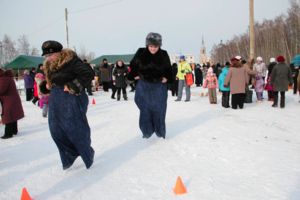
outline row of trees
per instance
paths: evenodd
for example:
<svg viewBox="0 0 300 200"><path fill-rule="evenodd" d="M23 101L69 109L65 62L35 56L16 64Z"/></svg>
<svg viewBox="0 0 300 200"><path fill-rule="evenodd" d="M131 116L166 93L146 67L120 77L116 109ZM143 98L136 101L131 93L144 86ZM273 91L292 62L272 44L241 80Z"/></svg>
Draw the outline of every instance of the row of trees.
<svg viewBox="0 0 300 200"><path fill-rule="evenodd" d="M38 53L38 49L35 47L30 45L28 40L27 36L24 35L19 37L17 43L10 38L7 34L5 34L3 39L2 42L1 60L0 67L8 64L13 60L20 55L26 55L39 56Z"/></svg>
<svg viewBox="0 0 300 200"><path fill-rule="evenodd" d="M287 14L278 16L273 20L264 20L262 23L256 22L254 26L255 34L255 56L261 56L266 64L272 57L276 58L280 55L285 57L287 63L289 64L293 59L299 52L300 48L300 1L294 0L289 0L290 6L288 10ZM232 39L225 42L225 44L221 43L218 46L214 44L211 53L211 58L212 62L224 64L225 62L230 61L231 58L240 55L245 59L249 58L250 54L250 42L249 27L247 32L238 36L234 35Z"/></svg>
<svg viewBox="0 0 300 200"><path fill-rule="evenodd" d="M8 64L20 55L39 56L41 56L41 50L34 46L30 44L26 35L23 35L18 38L17 42L12 40L11 37L6 34L5 33L3 40L2 39L1 54L1 59L0 68ZM78 56L83 60L83 59L87 59L89 61L95 59L95 53L93 52L87 52L85 47L84 45L80 45L79 52L77 52ZM73 47L73 48L76 53L76 47Z"/></svg>

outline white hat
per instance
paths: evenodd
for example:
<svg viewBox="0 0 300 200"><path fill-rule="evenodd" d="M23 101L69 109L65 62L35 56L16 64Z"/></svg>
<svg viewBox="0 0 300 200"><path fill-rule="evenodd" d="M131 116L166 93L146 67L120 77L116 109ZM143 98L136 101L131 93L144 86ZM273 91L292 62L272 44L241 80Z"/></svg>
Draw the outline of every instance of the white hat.
<svg viewBox="0 0 300 200"><path fill-rule="evenodd" d="M257 60L263 61L262 57L257 57Z"/></svg>
<svg viewBox="0 0 300 200"><path fill-rule="evenodd" d="M270 63L276 62L276 59L275 58L271 58L270 61Z"/></svg>
<svg viewBox="0 0 300 200"><path fill-rule="evenodd" d="M242 58L243 57L239 56L234 57L239 60L242 59Z"/></svg>

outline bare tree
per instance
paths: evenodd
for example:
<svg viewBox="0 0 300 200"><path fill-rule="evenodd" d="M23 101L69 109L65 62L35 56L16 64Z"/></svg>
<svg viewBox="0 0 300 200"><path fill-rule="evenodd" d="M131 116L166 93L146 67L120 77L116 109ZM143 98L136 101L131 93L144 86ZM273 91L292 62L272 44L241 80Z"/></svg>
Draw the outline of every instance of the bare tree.
<svg viewBox="0 0 300 200"><path fill-rule="evenodd" d="M96 53L92 52L87 53L87 51L84 45L81 44L80 47L80 53L78 53L78 57L82 59L82 60L87 59L85 60L90 61L94 59L95 59L95 54Z"/></svg>
<svg viewBox="0 0 300 200"><path fill-rule="evenodd" d="M31 50L30 49L30 45L26 35L23 35L19 37L18 42L19 49L19 53L23 55L30 55Z"/></svg>
<svg viewBox="0 0 300 200"><path fill-rule="evenodd" d="M255 36L256 34L255 43L255 50L256 56L260 56L264 58L266 63L271 57L277 57L281 55L285 57L287 63L291 62L295 55L299 53L300 43L300 0L290 0L290 7L288 10L286 15L282 15L278 16L273 20L264 20L262 23L256 22L254 26ZM228 40L223 46L217 48L213 47L211 52L211 56L214 60L218 60L222 62L225 54L228 59L239 55L246 59L250 57L250 43L249 28L247 32L238 36L233 36L232 40Z"/></svg>
<svg viewBox="0 0 300 200"><path fill-rule="evenodd" d="M94 57L96 57L94 52L90 52L87 57L86 59L89 61L91 61L92 60L96 58Z"/></svg>
<svg viewBox="0 0 300 200"><path fill-rule="evenodd" d="M7 65L9 63L13 60L18 56L18 52L15 46L16 45L14 41L6 34L5 33L4 38L2 41L3 48L2 49L2 57L1 61L3 66Z"/></svg>

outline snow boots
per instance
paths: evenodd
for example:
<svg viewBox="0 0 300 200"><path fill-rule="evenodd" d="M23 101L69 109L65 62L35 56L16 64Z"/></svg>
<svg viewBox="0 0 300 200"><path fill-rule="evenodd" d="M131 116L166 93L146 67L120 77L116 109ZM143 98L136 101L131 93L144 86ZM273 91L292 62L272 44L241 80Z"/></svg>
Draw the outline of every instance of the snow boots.
<svg viewBox="0 0 300 200"><path fill-rule="evenodd" d="M278 107L278 93L274 93L273 99L274 97L274 102L272 106L273 107Z"/></svg>
<svg viewBox="0 0 300 200"><path fill-rule="evenodd" d="M123 97L125 101L129 100L127 98L127 94L123 94ZM120 101L121 95L122 94L117 94L117 101Z"/></svg>
<svg viewBox="0 0 300 200"><path fill-rule="evenodd" d="M229 103L229 101L230 91L223 91L222 94L223 92L222 99L222 107L226 108L230 108Z"/></svg>
<svg viewBox="0 0 300 200"><path fill-rule="evenodd" d="M280 108L284 108L285 106L285 97L282 97L281 95L280 104Z"/></svg>

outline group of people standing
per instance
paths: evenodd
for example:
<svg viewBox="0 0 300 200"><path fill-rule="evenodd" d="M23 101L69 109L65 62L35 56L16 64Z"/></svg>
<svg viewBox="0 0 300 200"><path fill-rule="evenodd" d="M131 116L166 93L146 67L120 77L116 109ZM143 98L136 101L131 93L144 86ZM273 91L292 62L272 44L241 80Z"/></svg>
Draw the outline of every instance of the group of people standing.
<svg viewBox="0 0 300 200"><path fill-rule="evenodd" d="M277 59L273 58L270 59L270 63L267 68L261 57L257 57L257 62L255 63L255 59L249 59L244 65L241 57L237 56L236 58L232 58L229 66L225 66L222 70L222 72L219 77L219 87L223 94L222 99L222 106L226 108L230 108L229 103L229 90L232 96L231 101L231 106L234 110L238 108L242 109L244 105L246 95L250 95L251 100L252 98L252 92L249 91L249 84L253 83L257 98L257 103L262 103L263 97L263 91L266 90L268 91L268 101L274 101L272 107L278 107L278 93L280 92L281 96L280 101L280 107L283 108L285 107L285 92L288 91L288 85L292 86L292 72L291 68L286 65L285 60L283 56L279 56ZM267 83L265 83L265 79L267 76Z"/></svg>
<svg viewBox="0 0 300 200"><path fill-rule="evenodd" d="M125 66L122 60L117 61L115 65L117 66L115 67L113 63L109 66L107 61L108 60L104 58L102 63L98 71L98 76L99 84L101 80L102 85L103 83L103 88L104 92L109 92L109 88L113 89L112 90L112 93L111 98L116 100L115 95L117 92L117 101L120 101L121 95L121 90L124 100L128 100L126 89L127 85L127 76L129 72L129 70L127 66Z"/></svg>
<svg viewBox="0 0 300 200"><path fill-rule="evenodd" d="M212 65L208 62L202 66L198 64L194 68L195 84L198 87L208 88L209 100L210 104L217 104L217 89L219 89L222 94L222 106L225 108L242 109L244 107L245 97L250 98L252 103L252 93L249 89L249 85L253 85L251 89L255 89L258 104L263 102L263 92L264 90L268 91L268 101L274 101L272 107L278 107L278 95L280 92L280 107L285 108L285 96L284 92L288 90L288 85L291 85L294 81L294 94L296 94L300 79L299 76L300 56L296 55L291 64L290 69L286 65L284 57L280 56L276 59L271 57L269 66L264 63L262 57L256 57L256 63L254 59L243 60L241 56L237 56L231 59L231 62L226 62L225 66L222 68L220 64L210 66ZM182 90L185 86L186 94L186 102L190 101L190 86L185 85L185 75L191 72L192 70L189 64L184 60L184 56L180 56L179 67L175 62L173 65L173 71L174 83L169 85L168 89L172 91L172 96L179 96L175 101L180 101L182 97ZM230 97L231 93L231 106L229 105Z"/></svg>

